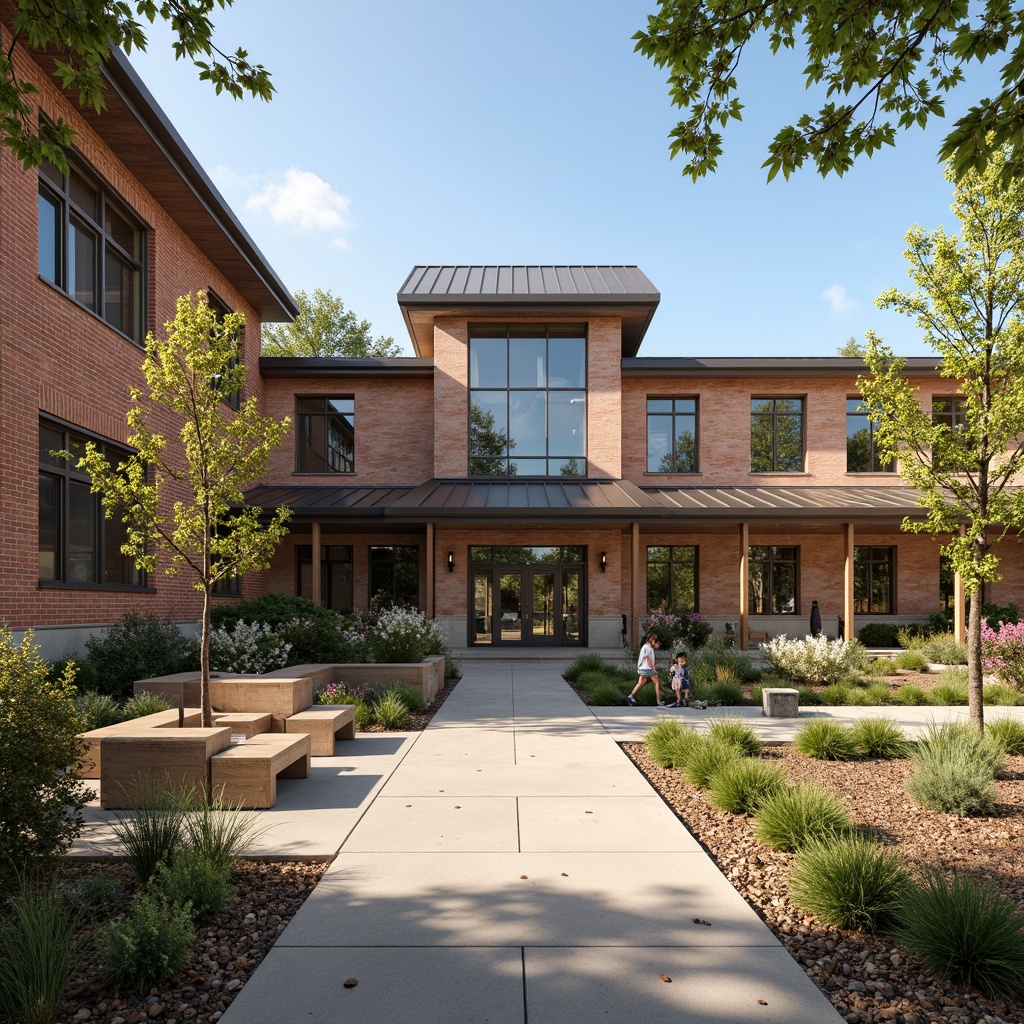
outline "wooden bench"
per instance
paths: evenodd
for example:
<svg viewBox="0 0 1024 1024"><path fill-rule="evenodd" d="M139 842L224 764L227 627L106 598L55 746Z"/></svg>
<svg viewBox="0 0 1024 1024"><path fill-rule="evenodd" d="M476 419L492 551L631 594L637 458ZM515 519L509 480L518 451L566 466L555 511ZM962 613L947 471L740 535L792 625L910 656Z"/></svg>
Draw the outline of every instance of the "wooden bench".
<svg viewBox="0 0 1024 1024"><path fill-rule="evenodd" d="M293 735L271 734L258 734L242 743L233 745L210 758L211 787L214 793L220 792L221 798L226 805L257 809L274 807L276 800L277 776L288 778L306 778L310 773L311 741L309 733L298 733Z"/></svg>
<svg viewBox="0 0 1024 1024"><path fill-rule="evenodd" d="M270 713L272 717L272 732L285 733L284 720L312 705L312 683L310 678L280 677L237 678L211 679L210 688L211 705L220 711L229 713L248 712Z"/></svg>
<svg viewBox="0 0 1024 1024"><path fill-rule="evenodd" d="M179 725L179 709L172 709L103 727L81 734L87 745L80 777L88 779L97 779L101 778L102 745L105 738L118 735L135 734L153 729L177 729ZM184 726L189 727L198 727L201 723L201 711L197 708L185 708L184 713Z"/></svg>
<svg viewBox="0 0 1024 1024"><path fill-rule="evenodd" d="M768 638L768 632L748 632L748 649L758 644L767 642Z"/></svg>
<svg viewBox="0 0 1024 1024"><path fill-rule="evenodd" d="M105 809L128 809L138 802L142 789L169 786L180 793L193 788L197 799L208 792L210 758L230 745L231 729L226 727L176 729L156 728L136 732L110 735L102 739L101 790L101 807Z"/></svg>
<svg viewBox="0 0 1024 1024"><path fill-rule="evenodd" d="M265 713L253 712L223 712L213 711L212 716L214 725L229 726L233 735L239 734L249 738L255 735L272 732L272 716L269 712Z"/></svg>
<svg viewBox="0 0 1024 1024"><path fill-rule="evenodd" d="M307 709L291 716L285 720L285 732L289 734L296 733L309 733L312 743L312 756L325 757L333 756L335 740L355 739L355 707L351 705L318 705Z"/></svg>

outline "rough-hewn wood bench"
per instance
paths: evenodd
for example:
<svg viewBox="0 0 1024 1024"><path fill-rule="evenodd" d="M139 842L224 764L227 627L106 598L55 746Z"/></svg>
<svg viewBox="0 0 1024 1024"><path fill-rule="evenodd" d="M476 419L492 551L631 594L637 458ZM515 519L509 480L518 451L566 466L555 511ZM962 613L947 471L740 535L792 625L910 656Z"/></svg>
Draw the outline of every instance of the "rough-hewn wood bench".
<svg viewBox="0 0 1024 1024"><path fill-rule="evenodd" d="M309 677L211 678L210 687L211 704L221 712L251 712L270 713L272 717L272 732L285 733L284 721L290 716L309 707L312 703L312 683Z"/></svg>
<svg viewBox="0 0 1024 1024"><path fill-rule="evenodd" d="M210 760L211 789L215 793L220 792L225 805L251 808L271 808L276 802L278 776L289 778L306 778L310 773L311 741L309 733L298 733L293 735L273 734L260 734L215 754Z"/></svg>
<svg viewBox="0 0 1024 1024"><path fill-rule="evenodd" d="M307 733L311 736L312 746L312 756L324 757L333 756L335 739L355 739L355 707L351 705L317 705L293 715L285 720L285 732L289 734L294 733Z"/></svg>
<svg viewBox="0 0 1024 1024"><path fill-rule="evenodd" d="M208 792L210 758L230 745L231 731L229 727L195 728L156 728L110 735L102 739L101 788L101 807L105 809L130 809L138 800L142 786L150 790L168 785L179 792L194 788L198 797Z"/></svg>
<svg viewBox="0 0 1024 1024"><path fill-rule="evenodd" d="M152 729L177 729L179 725L179 709L171 709L134 719L106 726L81 734L81 738L87 742L87 750L84 756L81 778L96 779L101 778L101 766L102 744L104 739L111 736L137 733ZM184 726L189 727L198 727L201 723L201 711L197 708L185 708L184 713Z"/></svg>
<svg viewBox="0 0 1024 1024"><path fill-rule="evenodd" d="M253 712L225 712L213 711L212 716L214 725L229 726L233 735L240 734L247 738L272 731L272 716L269 712L265 713Z"/></svg>

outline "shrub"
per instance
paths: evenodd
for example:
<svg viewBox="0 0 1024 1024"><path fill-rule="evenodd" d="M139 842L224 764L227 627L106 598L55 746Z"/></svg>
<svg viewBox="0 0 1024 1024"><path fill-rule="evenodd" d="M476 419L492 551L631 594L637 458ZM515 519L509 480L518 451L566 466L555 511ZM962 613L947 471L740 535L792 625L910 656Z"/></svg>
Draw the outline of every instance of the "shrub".
<svg viewBox="0 0 1024 1024"><path fill-rule="evenodd" d="M136 798L133 803L131 816L120 817L110 824L127 860L132 867L139 882L145 885L155 873L160 862L171 863L182 841L186 811L184 805L191 797L190 793L183 794L181 799L176 799L169 790L170 780L163 784L151 780L139 782Z"/></svg>
<svg viewBox="0 0 1024 1024"><path fill-rule="evenodd" d="M930 724L928 735L916 744L910 755L916 769L915 773L906 783L906 790L913 800L920 805L939 812L961 816L989 815L994 807L996 793L992 780L1004 768L1005 752L999 741L980 733L967 723L951 722L938 727Z"/></svg>
<svg viewBox="0 0 1024 1024"><path fill-rule="evenodd" d="M150 891L159 901L186 909L194 927L212 923L230 903L234 895L234 889L230 882L230 864L216 863L207 859L197 850L183 848L178 851L172 864L161 862L149 884Z"/></svg>
<svg viewBox="0 0 1024 1024"><path fill-rule="evenodd" d="M373 623L368 638L369 649L374 662L381 663L418 663L429 655L447 653L443 629L438 622L426 619L421 612L409 608L389 607L380 612Z"/></svg>
<svg viewBox="0 0 1024 1024"><path fill-rule="evenodd" d="M588 689L586 693L587 703L591 706L617 706L623 704L624 694L621 684L607 680Z"/></svg>
<svg viewBox="0 0 1024 1024"><path fill-rule="evenodd" d="M799 695L798 700L800 706L817 706L823 703L819 693L812 688L804 685L796 687ZM761 704L760 697L756 703Z"/></svg>
<svg viewBox="0 0 1024 1024"><path fill-rule="evenodd" d="M450 654L446 654L445 659L445 681L456 679L460 677L462 673L462 667L461 662L454 658Z"/></svg>
<svg viewBox="0 0 1024 1024"><path fill-rule="evenodd" d="M289 663L290 644L283 639L280 631L267 624L239 620L230 631L226 627L212 629L210 635L210 665L213 670L223 672L261 674L283 667Z"/></svg>
<svg viewBox="0 0 1024 1024"><path fill-rule="evenodd" d="M385 729L398 730L408 729L411 719L409 710L399 696L393 692L387 692L373 703L373 716L377 723Z"/></svg>
<svg viewBox="0 0 1024 1024"><path fill-rule="evenodd" d="M48 680L48 665L40 656L30 631L19 645L14 644L12 630L0 624L0 777L3 781L3 797L0 801L0 894L14 887L17 871L37 860L52 860L63 854L80 832L83 824L80 811L93 795L74 774L81 766L85 745L77 736L81 726L70 667L58 681Z"/></svg>
<svg viewBox="0 0 1024 1024"><path fill-rule="evenodd" d="M324 688L314 691L314 703L322 705L343 705L352 703L344 684L329 683Z"/></svg>
<svg viewBox="0 0 1024 1024"><path fill-rule="evenodd" d="M418 692L407 684L396 680L381 691L379 696L384 697L391 694L395 695L412 714L422 714L426 709L426 703Z"/></svg>
<svg viewBox="0 0 1024 1024"><path fill-rule="evenodd" d="M103 635L92 635L86 642L90 662L96 673L96 689L121 700L131 696L133 681L197 669L199 665L199 649L197 640L184 636L173 622L153 615L128 612L108 628Z"/></svg>
<svg viewBox="0 0 1024 1024"><path fill-rule="evenodd" d="M684 768L691 752L705 740L698 732L673 719L661 716L649 729L645 737L645 742L651 758L660 766L679 769Z"/></svg>
<svg viewBox="0 0 1024 1024"><path fill-rule="evenodd" d="M122 718L121 709L113 698L106 694L101 694L95 691L86 691L78 695L75 699L75 705L81 720L81 731L85 732L104 727L120 722Z"/></svg>
<svg viewBox="0 0 1024 1024"><path fill-rule="evenodd" d="M68 665L73 667L73 679L76 687L80 694L89 691L97 691L97 677L95 667L86 659L62 659L50 664L48 672L48 679L52 682L62 678Z"/></svg>
<svg viewBox="0 0 1024 1024"><path fill-rule="evenodd" d="M1008 755L1024 755L1024 722L1012 717L1000 717L985 725L985 735L1002 746Z"/></svg>
<svg viewBox="0 0 1024 1024"><path fill-rule="evenodd" d="M982 604L982 617L989 622L999 622L1013 624L1019 623L1021 619L1021 612L1015 603L1003 605L988 602Z"/></svg>
<svg viewBox="0 0 1024 1024"><path fill-rule="evenodd" d="M574 683L578 681L581 674L585 672L602 672L607 668L608 664L601 656L593 653L588 653L579 656L564 672L563 676L567 681Z"/></svg>
<svg viewBox="0 0 1024 1024"><path fill-rule="evenodd" d="M800 785L787 788L765 799L755 812L755 836L762 843L772 848L790 851L799 849L816 839L826 839L851 833L852 827L848 809L833 793L816 785Z"/></svg>
<svg viewBox="0 0 1024 1024"><path fill-rule="evenodd" d="M924 884L909 891L904 904L903 925L897 932L898 939L908 950L921 957L936 978L979 989L989 998L1012 995L1024 991L1024 919L1016 911L1012 901L999 893L990 881L956 876L948 882L937 869L925 873Z"/></svg>
<svg viewBox="0 0 1024 1024"><path fill-rule="evenodd" d="M232 631L240 620L267 625L282 632L282 638L291 645L288 664L299 664L341 662L356 660L343 656L339 627L342 621L336 613L329 609L315 604L307 598L274 593L255 598L215 606L212 611L213 627Z"/></svg>
<svg viewBox="0 0 1024 1024"><path fill-rule="evenodd" d="M112 921L101 933L99 958L107 977L117 985L143 992L181 972L186 963L194 936L194 929L189 913L185 908L164 902L144 890L133 900L130 912Z"/></svg>
<svg viewBox="0 0 1024 1024"><path fill-rule="evenodd" d="M880 702L878 699L878 691L870 692L858 686L848 686L845 692L845 704L848 706L873 706ZM885 696L888 696L888 689L886 687Z"/></svg>
<svg viewBox="0 0 1024 1024"><path fill-rule="evenodd" d="M121 718L126 721L144 717L148 715L172 709L172 705L163 695L142 691L125 702L121 709Z"/></svg>
<svg viewBox="0 0 1024 1024"><path fill-rule="evenodd" d="M895 720L887 717L859 719L851 728L851 735L859 755L865 757L891 759L905 758L909 756L910 746L904 735L903 730Z"/></svg>
<svg viewBox="0 0 1024 1024"><path fill-rule="evenodd" d="M765 799L783 790L788 783L784 770L758 758L748 757L727 764L719 770L712 780L708 790L708 801L713 806L730 813L754 813Z"/></svg>
<svg viewBox="0 0 1024 1024"><path fill-rule="evenodd" d="M907 706L920 706L930 703L928 695L924 689L915 684L907 684L899 687L889 698L895 703Z"/></svg>
<svg viewBox="0 0 1024 1024"><path fill-rule="evenodd" d="M905 650L897 654L893 661L894 666L898 669L919 672L923 672L927 671L928 665L928 660L920 650Z"/></svg>
<svg viewBox="0 0 1024 1024"><path fill-rule="evenodd" d="M652 633L656 634L664 650L669 651L683 650L688 651L703 647L707 642L713 630L712 626L698 614L652 613L640 619L640 633L645 639Z"/></svg>
<svg viewBox="0 0 1024 1024"><path fill-rule="evenodd" d="M998 631L992 629L988 624L989 620L982 623L982 660L985 671L998 675L1003 682L1024 690L1024 624L999 621Z"/></svg>
<svg viewBox="0 0 1024 1024"><path fill-rule="evenodd" d="M982 696L984 705L999 706L1019 706L1024 705L1024 694L1012 686L999 683L984 684Z"/></svg>
<svg viewBox="0 0 1024 1024"><path fill-rule="evenodd" d="M197 852L209 862L228 872L235 859L243 855L265 832L266 828L258 825L258 816L256 812L224 804L222 790L218 790L212 799L203 793L197 804L187 807L182 818L182 838L189 848Z"/></svg>
<svg viewBox="0 0 1024 1024"><path fill-rule="evenodd" d="M590 669L580 673L576 681L576 685L581 689L585 691L589 690L594 685L598 685L606 683L610 681L610 677L606 670L602 669L598 670Z"/></svg>
<svg viewBox="0 0 1024 1024"><path fill-rule="evenodd" d="M895 624L875 622L866 624L858 630L857 637L865 647L890 648L901 646L898 633L899 629Z"/></svg>
<svg viewBox="0 0 1024 1024"><path fill-rule="evenodd" d="M56 884L34 886L23 880L17 892L10 900L0 924L0 1018L32 1024L51 1024L58 1016L66 987L82 958L83 941L76 937L83 917L63 899Z"/></svg>
<svg viewBox="0 0 1024 1024"><path fill-rule="evenodd" d="M874 677L887 677L895 674L895 666L891 660L884 658L880 658L871 662L865 670L868 675Z"/></svg>
<svg viewBox="0 0 1024 1024"><path fill-rule="evenodd" d="M824 636L790 640L784 634L760 646L768 663L799 682L822 683L835 682L845 673L855 668L862 663L864 656L863 648L858 641L830 640Z"/></svg>
<svg viewBox="0 0 1024 1024"><path fill-rule="evenodd" d="M755 756L760 754L763 744L751 726L740 718L733 717L712 720L709 725L710 736L732 744L746 756Z"/></svg>
<svg viewBox="0 0 1024 1024"><path fill-rule="evenodd" d="M732 743L719 738L709 736L694 744L686 755L686 760L683 770L688 782L696 788L707 788L718 773L728 765L743 757L741 751Z"/></svg>
<svg viewBox="0 0 1024 1024"><path fill-rule="evenodd" d="M849 760L857 755L857 747L851 728L830 719L821 718L812 720L804 724L797 733L793 742L794 748L803 755L822 760Z"/></svg>
<svg viewBox="0 0 1024 1024"><path fill-rule="evenodd" d="M843 836L808 843L798 852L789 878L790 891L797 905L813 914L824 924L838 928L867 932L887 931L898 921L904 899L912 883L912 876L904 860L898 853L886 850L870 840L854 836Z"/></svg>
<svg viewBox="0 0 1024 1024"><path fill-rule="evenodd" d="M83 919L98 920L121 911L127 904L128 898L124 884L119 876L103 871L83 875L73 881L64 881L59 884L60 898L77 914Z"/></svg>
<svg viewBox="0 0 1024 1024"><path fill-rule="evenodd" d="M920 650L928 662L946 665L967 665L967 654L966 647L956 641L953 633L947 633L934 634L925 641Z"/></svg>
<svg viewBox="0 0 1024 1024"><path fill-rule="evenodd" d="M725 706L742 706L745 702L742 687L738 682L726 680L717 680L708 687L706 699L711 702Z"/></svg>
<svg viewBox="0 0 1024 1024"><path fill-rule="evenodd" d="M365 731L374 721L374 708L371 702L359 695L349 694L346 703L352 704L356 710L354 712L356 729Z"/></svg>
<svg viewBox="0 0 1024 1024"><path fill-rule="evenodd" d="M695 672L705 675L708 681L717 677L718 668L728 669L734 678L742 682L751 682L759 679L761 674L755 666L749 654L737 648L727 646L723 637L711 636L704 647L691 654L688 664L692 677Z"/></svg>

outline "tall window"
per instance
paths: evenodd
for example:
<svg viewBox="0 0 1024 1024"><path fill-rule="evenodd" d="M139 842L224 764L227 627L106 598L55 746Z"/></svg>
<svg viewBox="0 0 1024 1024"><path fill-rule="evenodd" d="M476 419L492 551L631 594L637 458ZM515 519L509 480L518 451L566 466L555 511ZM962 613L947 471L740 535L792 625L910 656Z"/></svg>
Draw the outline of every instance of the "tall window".
<svg viewBox="0 0 1024 1024"><path fill-rule="evenodd" d="M648 397L647 402L647 472L652 473L692 473L697 471L697 440L698 400L694 398L658 398Z"/></svg>
<svg viewBox="0 0 1024 1024"><path fill-rule="evenodd" d="M580 477L587 474L586 445L586 331L580 326L471 327L469 345L470 414L469 433L469 476L509 476L514 475Z"/></svg>
<svg viewBox="0 0 1024 1024"><path fill-rule="evenodd" d="M796 614L799 609L798 578L799 547L751 546L749 550L749 579L748 586L749 606L752 614Z"/></svg>
<svg viewBox="0 0 1024 1024"><path fill-rule="evenodd" d="M698 550L696 546L648 546L647 551L647 608L649 612L668 612L682 614L698 611Z"/></svg>
<svg viewBox="0 0 1024 1024"><path fill-rule="evenodd" d="M353 607L353 548L348 545L321 545L320 586L320 602L322 606L339 611L350 611ZM300 596L312 598L312 545L300 545L296 547L297 569L297 591Z"/></svg>
<svg viewBox="0 0 1024 1024"><path fill-rule="evenodd" d="M417 607L419 602L419 549L415 546L370 546L369 551L370 599L376 601L382 600L396 604Z"/></svg>
<svg viewBox="0 0 1024 1024"><path fill-rule="evenodd" d="M949 556L940 554L939 559L939 608L943 611L952 611L955 607L955 571Z"/></svg>
<svg viewBox="0 0 1024 1024"><path fill-rule="evenodd" d="M751 398L751 472L759 473L776 472L802 472L804 467L803 436L804 402L803 398Z"/></svg>
<svg viewBox="0 0 1024 1024"><path fill-rule="evenodd" d="M207 305L214 314L218 325L223 325L225 317L230 313L227 307L212 291L207 290ZM237 390L228 394L223 400L229 407L237 411L240 407L241 399L241 392ZM229 362L229 368L233 369L238 363L238 357L232 357ZM242 350L243 338L235 338L238 351Z"/></svg>
<svg viewBox="0 0 1024 1024"><path fill-rule="evenodd" d="M889 547L854 546L854 594L855 612L862 614L895 614L895 548Z"/></svg>
<svg viewBox="0 0 1024 1024"><path fill-rule="evenodd" d="M38 202L38 267L40 275L134 341L142 343L145 335L145 231L120 199L106 186L72 165L66 176L53 164L45 162L40 166Z"/></svg>
<svg viewBox="0 0 1024 1024"><path fill-rule="evenodd" d="M126 538L126 529L119 516L109 519L105 517L100 495L90 493L91 479L78 465L89 438L47 421L39 421L39 581L91 585L144 586L146 581L144 575L120 549ZM130 454L116 446L96 442L114 464ZM72 457L68 461L51 455L52 451L69 451Z"/></svg>
<svg viewBox="0 0 1024 1024"><path fill-rule="evenodd" d="M333 398L297 398L297 471L312 473L354 473L354 397Z"/></svg>
<svg viewBox="0 0 1024 1024"><path fill-rule="evenodd" d="M877 451L876 444L877 421L871 419L860 398L848 398L846 404L847 442L847 473L872 472L890 472L895 470L894 460L883 460Z"/></svg>

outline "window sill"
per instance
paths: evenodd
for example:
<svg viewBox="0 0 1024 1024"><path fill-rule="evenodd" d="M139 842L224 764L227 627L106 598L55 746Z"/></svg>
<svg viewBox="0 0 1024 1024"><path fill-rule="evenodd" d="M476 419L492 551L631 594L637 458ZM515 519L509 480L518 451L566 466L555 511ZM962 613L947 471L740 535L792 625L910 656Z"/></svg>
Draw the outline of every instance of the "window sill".
<svg viewBox="0 0 1024 1024"><path fill-rule="evenodd" d="M84 582L77 582L58 580L38 580L38 589L48 589L117 592L146 593L157 593L157 587L150 585L112 584L104 584Z"/></svg>
<svg viewBox="0 0 1024 1024"><path fill-rule="evenodd" d="M660 478L669 477L688 477L686 478L703 477L702 471L696 470L685 472L668 472L664 473L660 472L645 471L642 476L646 477Z"/></svg>
<svg viewBox="0 0 1024 1024"><path fill-rule="evenodd" d="M766 471L757 471L751 470L748 475L758 477L773 476L788 477L803 476L810 477L815 475L805 470L799 471L786 471L782 470Z"/></svg>
<svg viewBox="0 0 1024 1024"><path fill-rule="evenodd" d="M309 477L335 477L339 476L352 477L356 475L356 471L333 471L329 470L315 471L299 471L297 470L292 473L293 476Z"/></svg>

